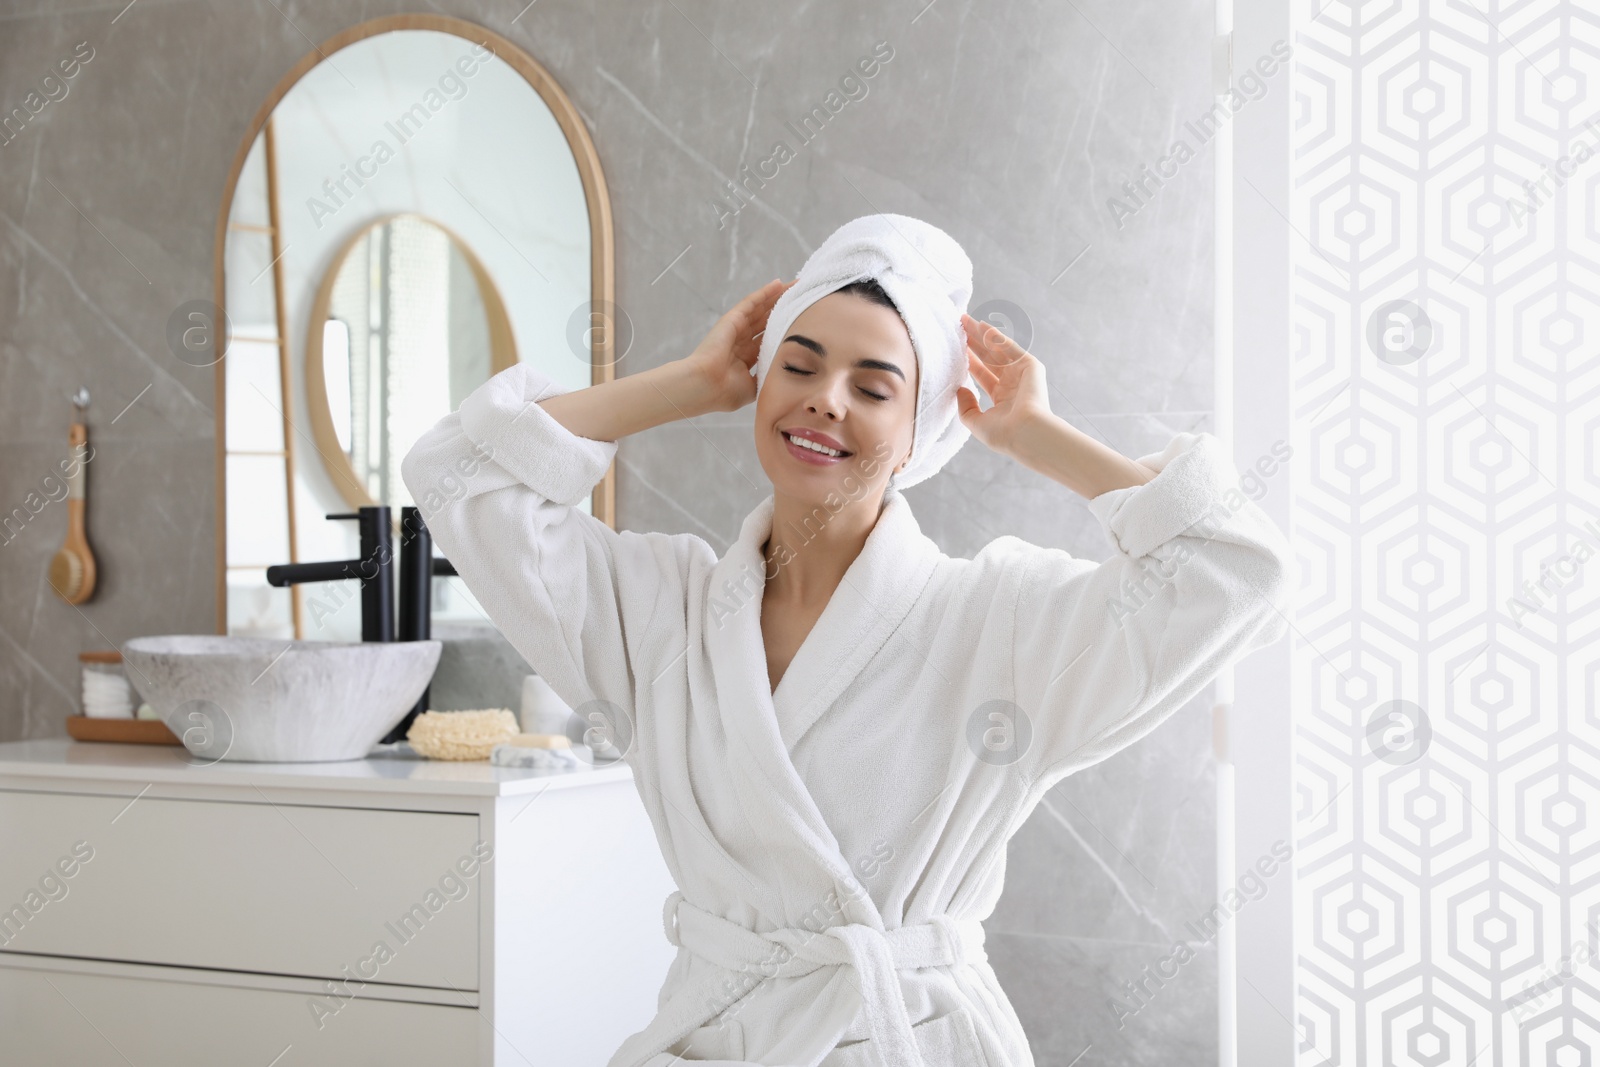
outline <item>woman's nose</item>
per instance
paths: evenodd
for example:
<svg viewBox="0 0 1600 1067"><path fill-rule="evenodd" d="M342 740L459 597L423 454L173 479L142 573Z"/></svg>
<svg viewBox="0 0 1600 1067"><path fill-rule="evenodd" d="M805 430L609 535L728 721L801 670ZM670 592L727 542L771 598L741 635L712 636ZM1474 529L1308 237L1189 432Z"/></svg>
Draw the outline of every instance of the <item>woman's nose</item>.
<svg viewBox="0 0 1600 1067"><path fill-rule="evenodd" d="M842 409L842 400L838 397L839 388L838 383L827 381L820 381L816 392L806 405L810 411L822 414L831 420L838 421Z"/></svg>

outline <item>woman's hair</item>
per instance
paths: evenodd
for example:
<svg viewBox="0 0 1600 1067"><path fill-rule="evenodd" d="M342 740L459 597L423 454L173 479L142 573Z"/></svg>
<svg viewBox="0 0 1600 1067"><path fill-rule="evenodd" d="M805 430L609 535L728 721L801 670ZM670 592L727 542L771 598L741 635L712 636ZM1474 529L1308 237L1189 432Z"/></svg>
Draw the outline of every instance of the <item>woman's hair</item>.
<svg viewBox="0 0 1600 1067"><path fill-rule="evenodd" d="M899 309L887 293L875 279L868 278L852 282L842 287L834 292L851 293L896 311L899 315Z"/></svg>

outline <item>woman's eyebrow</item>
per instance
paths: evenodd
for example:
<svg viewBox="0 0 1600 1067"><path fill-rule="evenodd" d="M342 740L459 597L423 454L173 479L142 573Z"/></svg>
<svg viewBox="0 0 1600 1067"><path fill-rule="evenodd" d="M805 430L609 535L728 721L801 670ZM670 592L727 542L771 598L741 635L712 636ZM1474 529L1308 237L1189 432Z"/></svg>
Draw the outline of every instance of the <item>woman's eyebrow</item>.
<svg viewBox="0 0 1600 1067"><path fill-rule="evenodd" d="M856 366L871 369L877 369L891 372L906 380L903 371L895 363L874 359L861 359L856 362ZM821 344L806 336L797 334L792 334L784 339L784 343L792 341L815 352L818 356L826 358L827 354L826 350Z"/></svg>

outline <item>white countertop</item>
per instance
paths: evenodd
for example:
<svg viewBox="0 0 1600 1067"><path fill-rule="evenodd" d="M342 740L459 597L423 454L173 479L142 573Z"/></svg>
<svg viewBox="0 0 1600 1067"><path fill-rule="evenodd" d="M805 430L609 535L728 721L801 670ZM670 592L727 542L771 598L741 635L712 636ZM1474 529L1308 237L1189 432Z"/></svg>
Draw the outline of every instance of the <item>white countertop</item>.
<svg viewBox="0 0 1600 1067"><path fill-rule="evenodd" d="M623 761L605 766L558 772L491 765L488 761L439 761L427 759L380 757L334 762L288 763L224 761L203 765L192 763L189 752L180 746L76 741L65 737L0 743L0 788L17 785L17 778L86 779L146 784L168 783L356 790L482 796L511 796L541 793L545 790L631 780L631 768Z"/></svg>

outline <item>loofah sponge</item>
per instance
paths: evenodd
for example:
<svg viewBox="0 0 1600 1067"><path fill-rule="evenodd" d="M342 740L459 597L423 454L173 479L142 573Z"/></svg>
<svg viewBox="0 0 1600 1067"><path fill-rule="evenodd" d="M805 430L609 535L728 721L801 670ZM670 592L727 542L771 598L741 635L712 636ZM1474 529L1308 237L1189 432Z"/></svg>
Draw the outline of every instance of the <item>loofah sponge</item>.
<svg viewBox="0 0 1600 1067"><path fill-rule="evenodd" d="M508 709L435 712L429 710L416 716L407 733L407 740L417 752L432 759L451 760L487 760L495 746L518 734L520 729L516 716Z"/></svg>

